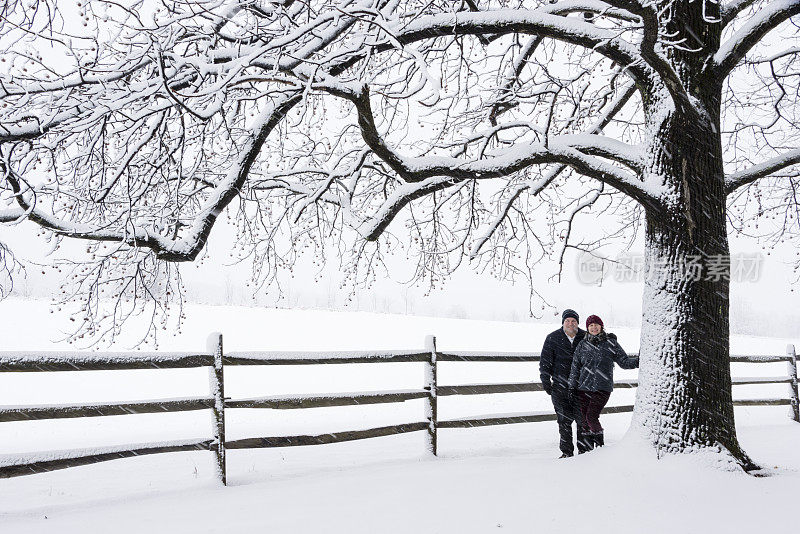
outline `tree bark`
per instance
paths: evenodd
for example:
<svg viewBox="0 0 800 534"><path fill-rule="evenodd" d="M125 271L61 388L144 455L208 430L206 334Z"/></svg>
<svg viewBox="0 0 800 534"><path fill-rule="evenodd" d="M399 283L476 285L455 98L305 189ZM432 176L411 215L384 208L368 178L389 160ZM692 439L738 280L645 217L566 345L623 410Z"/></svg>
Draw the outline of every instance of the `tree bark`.
<svg viewBox="0 0 800 534"><path fill-rule="evenodd" d="M659 453L684 452L710 447L729 452L741 466L748 470L756 468L740 447L736 435L731 388L729 345L729 263L723 201L715 205L701 201L697 186L692 188L697 196L693 231L686 217L669 217L664 214L648 214L645 251L645 280L641 340L639 384L632 427L643 432ZM698 212L701 206L705 208L702 218Z"/></svg>
<svg viewBox="0 0 800 534"><path fill-rule="evenodd" d="M687 62L703 60L698 54L672 58L688 92L698 99L700 113L674 109L665 96L650 92L645 99L645 116L652 133L648 153L648 172L668 187L670 194L659 208L646 208L645 277L641 342L640 379L632 428L642 432L660 453L712 450L730 454L746 471L757 468L740 447L736 436L730 374L729 296L730 254L727 234L726 201L720 129L720 86L705 78L698 67Z"/></svg>

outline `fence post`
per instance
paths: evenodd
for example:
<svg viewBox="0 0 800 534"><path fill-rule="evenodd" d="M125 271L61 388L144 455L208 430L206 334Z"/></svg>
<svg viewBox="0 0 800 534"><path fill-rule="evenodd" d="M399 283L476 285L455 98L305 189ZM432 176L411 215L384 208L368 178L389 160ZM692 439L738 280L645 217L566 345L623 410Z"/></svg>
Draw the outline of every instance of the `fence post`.
<svg viewBox="0 0 800 534"><path fill-rule="evenodd" d="M436 337L429 334L425 340L426 351L430 351L430 356L426 366L425 379L425 389L428 390L428 403L426 409L426 417L428 421L429 445L429 450L434 456L438 456L437 429L438 423L437 408L437 360Z"/></svg>
<svg viewBox="0 0 800 534"><path fill-rule="evenodd" d="M798 383L797 358L794 345L790 343L787 347L787 355L789 358L788 367L791 383L791 404L793 412L793 420L800 423L800 399L798 395Z"/></svg>
<svg viewBox="0 0 800 534"><path fill-rule="evenodd" d="M216 468L218 477L223 485L227 485L226 472L225 427L224 402L223 338L221 333L213 333L208 337L207 350L212 353L214 357L213 367L209 368L209 379L211 394L214 400L213 413L213 434L215 441L213 445L216 458Z"/></svg>

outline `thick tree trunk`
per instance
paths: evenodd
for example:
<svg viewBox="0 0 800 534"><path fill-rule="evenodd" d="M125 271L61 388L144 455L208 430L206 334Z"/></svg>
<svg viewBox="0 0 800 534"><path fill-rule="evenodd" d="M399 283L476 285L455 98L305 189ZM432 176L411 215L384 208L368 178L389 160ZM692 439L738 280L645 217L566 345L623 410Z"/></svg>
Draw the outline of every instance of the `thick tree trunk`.
<svg viewBox="0 0 800 534"><path fill-rule="evenodd" d="M661 89L641 87L646 121L650 130L648 172L671 190L663 205L646 208L645 280L641 342L640 377L632 429L644 435L660 453L699 451L719 452L748 470L756 468L739 445L736 434L731 387L729 317L729 278L730 268L720 124L721 83L704 71L708 59L719 47L721 26L716 21L718 4L700 2L663 2L663 7L670 10L666 31L686 46L671 48L667 55L684 91L681 104Z"/></svg>
<svg viewBox="0 0 800 534"><path fill-rule="evenodd" d="M732 402L729 345L729 250L726 221L726 200L719 123L719 92L712 92L706 101L709 113L706 117L686 116L677 111L667 112L654 98L649 113L654 134L651 141L649 169L670 188L672 194L661 208L647 208L640 378L633 428L642 432L661 453L698 450L728 452L744 469L756 468L737 443Z"/></svg>
<svg viewBox="0 0 800 534"><path fill-rule="evenodd" d="M645 279L639 383L633 426L643 432L660 453L681 452L710 448L729 452L746 470L754 467L737 442L732 400L729 349L729 293L726 231L723 206L706 205L709 216L697 223L694 236L703 235L702 241L688 239L691 233L687 228L676 232L676 221L652 215L648 216L646 239Z"/></svg>

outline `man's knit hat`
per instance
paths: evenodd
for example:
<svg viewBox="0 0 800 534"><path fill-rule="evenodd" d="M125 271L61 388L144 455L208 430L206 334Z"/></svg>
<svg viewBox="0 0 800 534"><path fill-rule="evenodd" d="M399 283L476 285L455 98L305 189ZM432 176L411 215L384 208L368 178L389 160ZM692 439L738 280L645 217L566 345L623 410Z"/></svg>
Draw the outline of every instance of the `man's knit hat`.
<svg viewBox="0 0 800 534"><path fill-rule="evenodd" d="M574 318L578 323L579 321L579 315L574 310L570 309L565 309L562 314L562 323L568 318Z"/></svg>
<svg viewBox="0 0 800 534"><path fill-rule="evenodd" d="M586 320L586 328L588 329L589 325L595 323L595 324L599 324L602 329L603 325L604 327L602 319L599 316L595 315L590 315Z"/></svg>

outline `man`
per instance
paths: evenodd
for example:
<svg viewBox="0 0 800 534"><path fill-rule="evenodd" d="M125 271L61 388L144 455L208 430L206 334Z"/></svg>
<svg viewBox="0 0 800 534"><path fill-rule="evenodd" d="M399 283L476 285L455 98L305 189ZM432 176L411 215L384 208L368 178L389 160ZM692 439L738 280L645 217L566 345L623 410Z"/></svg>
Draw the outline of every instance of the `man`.
<svg viewBox="0 0 800 534"><path fill-rule="evenodd" d="M577 345L587 333L578 326L579 316L573 309L565 309L562 314L562 327L547 336L541 352L540 367L540 375L543 388L551 398L557 418L560 438L561 459L573 456L574 448L572 438L572 424L575 420L577 424L577 446L579 454L589 451L592 445L585 438L580 422L580 412L575 398L570 396L568 383L572 364L573 354Z"/></svg>

